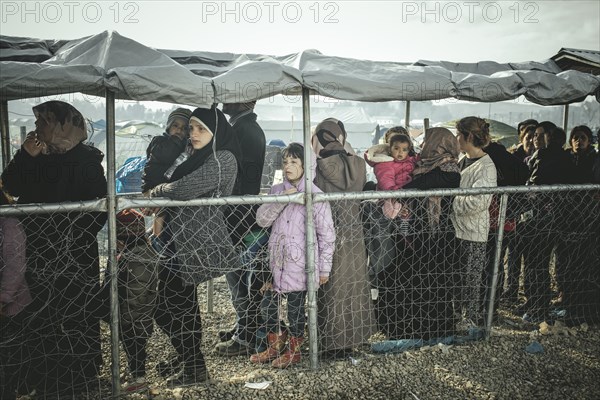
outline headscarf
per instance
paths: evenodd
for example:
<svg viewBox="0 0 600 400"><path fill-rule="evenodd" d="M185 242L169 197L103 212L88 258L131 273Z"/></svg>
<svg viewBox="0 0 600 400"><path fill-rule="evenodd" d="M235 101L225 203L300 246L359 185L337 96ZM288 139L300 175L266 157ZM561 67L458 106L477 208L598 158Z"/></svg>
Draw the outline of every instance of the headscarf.
<svg viewBox="0 0 600 400"><path fill-rule="evenodd" d="M206 126L213 134L213 136L209 143L201 149L192 151L189 144L187 150L192 152L189 158L177 167L170 179L171 182L178 180L196 170L204 164L209 157L219 151L228 150L236 157L239 172L241 153L238 143L235 139L233 129L222 112L214 106L209 109L201 108L197 108L191 115L190 119L196 119Z"/></svg>
<svg viewBox="0 0 600 400"><path fill-rule="evenodd" d="M70 150L83 141L87 139L87 135L85 121L82 115L79 111L69 104L61 101L48 101L32 108L35 117L44 121L48 125L42 134L38 133L38 139L46 145L42 151L45 154L60 154L65 153Z"/></svg>
<svg viewBox="0 0 600 400"><path fill-rule="evenodd" d="M344 147L347 135L345 128L342 122L334 118L327 118L316 126L314 136L316 136L318 143L323 149L319 149L313 142L313 149L320 157L324 158L338 154L347 154L347 153Z"/></svg>
<svg viewBox="0 0 600 400"><path fill-rule="evenodd" d="M425 144L420 154L420 160L413 172L413 176L415 176L427 173L438 167L447 172L460 172L458 165L459 146L456 138L448 129L440 127L434 127L426 130Z"/></svg>

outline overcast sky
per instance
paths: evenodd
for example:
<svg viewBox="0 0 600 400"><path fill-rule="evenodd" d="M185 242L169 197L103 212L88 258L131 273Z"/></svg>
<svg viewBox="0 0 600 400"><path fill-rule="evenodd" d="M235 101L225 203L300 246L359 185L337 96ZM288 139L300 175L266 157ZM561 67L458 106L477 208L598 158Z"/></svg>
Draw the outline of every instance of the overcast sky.
<svg viewBox="0 0 600 400"><path fill-rule="evenodd" d="M255 1L251 2L193 1L141 1L119 2L82 1L28 2L1 0L1 35L56 39L72 39L98 33L104 30L114 30L146 45L158 48L281 55L297 52L306 49L316 49L325 54L364 59L411 62L421 59L466 62L489 60L501 62L542 61L552 56L562 47L600 50L600 1L472 1L438 2L406 1Z"/></svg>

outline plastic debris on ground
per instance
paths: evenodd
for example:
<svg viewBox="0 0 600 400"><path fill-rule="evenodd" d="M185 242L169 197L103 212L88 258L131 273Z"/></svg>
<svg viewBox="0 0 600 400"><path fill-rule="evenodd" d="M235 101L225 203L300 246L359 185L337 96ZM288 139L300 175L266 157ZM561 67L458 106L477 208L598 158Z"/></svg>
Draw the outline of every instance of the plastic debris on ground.
<svg viewBox="0 0 600 400"><path fill-rule="evenodd" d="M543 347L539 342L535 341L533 341L527 346L525 350L527 353L534 354L539 354L544 353L544 351Z"/></svg>
<svg viewBox="0 0 600 400"><path fill-rule="evenodd" d="M484 328L470 327L466 336L461 336L455 335L427 340L419 339L409 339L389 340L373 343L372 342L371 349L374 353L398 353L413 349L417 349L426 346L433 346L441 344L446 346L456 344L461 344L484 339L485 333ZM443 346L441 351L444 351Z"/></svg>
<svg viewBox="0 0 600 400"><path fill-rule="evenodd" d="M268 381L263 381L265 382L255 382L257 383L246 382L244 386L246 388L261 390L264 390L268 388L272 382Z"/></svg>

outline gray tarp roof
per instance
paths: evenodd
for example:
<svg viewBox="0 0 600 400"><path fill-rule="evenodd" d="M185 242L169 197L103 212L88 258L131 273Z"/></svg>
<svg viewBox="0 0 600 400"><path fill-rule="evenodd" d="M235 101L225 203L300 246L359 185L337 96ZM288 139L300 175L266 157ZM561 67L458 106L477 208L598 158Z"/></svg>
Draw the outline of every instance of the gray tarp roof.
<svg viewBox="0 0 600 400"><path fill-rule="evenodd" d="M304 86L314 93L338 99L359 101L430 100L449 98L481 102L494 102L513 99L523 95L531 102L542 105L564 104L581 101L588 95L600 95L600 77L576 71L561 71L552 61L502 64L486 61L475 64L420 61L414 64L361 60L324 55L314 50L278 57L265 55L220 53L153 49L113 32L103 32L96 35L72 41L60 41L0 36L0 97L7 100L79 92L102 95L107 88L115 91L117 98L136 100L152 100L199 106L205 106L214 102L236 102L265 98L278 94L298 94Z"/></svg>

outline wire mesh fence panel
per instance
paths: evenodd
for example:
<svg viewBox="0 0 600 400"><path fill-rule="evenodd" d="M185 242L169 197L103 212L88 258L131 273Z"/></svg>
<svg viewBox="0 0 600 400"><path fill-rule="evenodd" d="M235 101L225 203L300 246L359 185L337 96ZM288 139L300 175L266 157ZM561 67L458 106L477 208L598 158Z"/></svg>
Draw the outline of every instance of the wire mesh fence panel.
<svg viewBox="0 0 600 400"><path fill-rule="evenodd" d="M37 214L24 216L7 230L3 229L3 246L13 245L8 254L4 251L3 295L13 287L13 292L18 298L3 309L2 350L3 385L11 384L7 396L16 388L24 394L35 390L41 396L61 394L66 395L100 390L98 375L102 362L100 332L100 320L108 316L109 310L101 299L100 278L100 264L96 235L106 220L106 213L96 212L57 212L50 214ZM16 217L2 216L2 220L16 222ZM22 263L23 269L17 271L15 263ZM18 278L22 281L20 287L13 286Z"/></svg>
<svg viewBox="0 0 600 400"><path fill-rule="evenodd" d="M501 188L495 194L453 191L412 197L383 198L377 191L354 198L317 200L315 204L315 258L317 275L327 276L317 290L317 325L319 357L323 361L355 352L370 353L376 343L410 341L424 343L468 336L485 326L493 296L493 329L501 328L506 318L531 323L560 321L566 324L598 323L600 311L599 251L600 199L596 188L549 192L536 188L508 195L506 215L500 209ZM305 207L298 200L264 197L241 204L244 200L211 199L202 204L174 202L146 217L130 209L144 210L130 202L117 216L117 275L121 350L121 377L125 393L148 390L148 383L169 389L174 377L194 385L205 381L226 362L248 375L263 361L273 362L290 349L299 349L298 369L309 369L307 324L305 299L300 288L284 286L280 269L300 264L301 283L306 281L304 220L286 220L286 209ZM44 396L83 393L90 398L106 398L111 391L109 308L106 235L102 232L107 213L66 211L38 212L16 216L4 212L0 215L4 253L2 282L5 286L9 264L24 277L29 296L20 288L18 302L2 300L2 388ZM489 196L489 207L476 217L457 222L456 201L467 201L474 196ZM215 312L207 312L207 282L213 279ZM330 254L331 272L321 275L319 252ZM498 267L494 265L498 231L504 232ZM268 350L271 345L276 351L252 361L251 356ZM280 223L291 227L283 232L273 224L281 216ZM497 270L497 284L492 297L492 277ZM330 217L332 232L325 222Z"/></svg>

